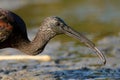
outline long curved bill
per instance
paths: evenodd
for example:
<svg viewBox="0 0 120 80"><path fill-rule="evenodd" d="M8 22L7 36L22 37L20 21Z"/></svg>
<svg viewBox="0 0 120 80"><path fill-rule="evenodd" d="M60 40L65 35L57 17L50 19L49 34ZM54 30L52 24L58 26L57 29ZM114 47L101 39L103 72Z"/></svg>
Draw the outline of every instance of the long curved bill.
<svg viewBox="0 0 120 80"><path fill-rule="evenodd" d="M102 62L102 64L106 65L104 64L106 64L106 59L102 52L95 46L95 44L85 37L85 36L74 30L68 26L67 26L65 27L64 28L64 33L69 36L73 37L79 40L85 44L87 46L94 50L97 54Z"/></svg>

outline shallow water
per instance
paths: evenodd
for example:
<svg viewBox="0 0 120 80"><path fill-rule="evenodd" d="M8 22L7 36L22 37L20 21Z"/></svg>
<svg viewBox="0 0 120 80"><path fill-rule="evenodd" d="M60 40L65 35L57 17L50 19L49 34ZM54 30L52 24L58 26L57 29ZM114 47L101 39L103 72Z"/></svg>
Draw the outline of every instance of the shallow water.
<svg viewBox="0 0 120 80"><path fill-rule="evenodd" d="M107 64L104 66L100 66L100 61L98 57L93 52L93 51L88 48L84 46L76 45L76 43L74 42L70 42L62 43L58 41L52 41L47 45L45 49L40 55L47 55L51 56L52 60L47 62L42 62L38 60L6 60L0 61L0 78L4 80L23 80L21 79L26 80L119 80L120 78L120 66L119 61L120 63L120 57L119 52L120 48L119 47L115 47L115 44L119 44L119 39L120 37L116 37L115 36L111 37L106 37L102 40L98 42L98 46L97 47L103 51L107 57ZM22 53L21 53L16 50L10 49L3 49L5 50L1 50L1 55L22 55ZM30 31L29 35L31 35L32 32L34 33L35 30L31 31ZM109 40L106 44L105 42L108 38ZM31 38L32 39L34 37L30 36ZM35 34L32 34L33 35Z"/></svg>
<svg viewBox="0 0 120 80"><path fill-rule="evenodd" d="M39 26L41 21L46 17L55 15L59 16L65 20L68 24L80 32L82 32L90 39L95 42L98 48L102 50L105 54L107 59L107 64L104 66L99 66L100 62L99 58L94 53L93 51L86 47L76 40L68 37L66 36L59 36L54 39L52 39L45 49L40 55L47 55L51 56L52 60L47 62L42 62L38 60L6 60L0 61L0 79L5 80L119 80L120 78L120 57L119 52L120 54L120 48L119 44L120 44L119 26L120 14L119 5L120 1L108 0L104 1L92 0L91 1L87 0L78 0L74 1L66 0L65 1L59 0L33 0L35 1L27 0L20 0L20 2L17 0L2 0L0 4L1 4L0 7L5 7L3 8L9 9L20 15L25 21L27 25L30 29L28 31L29 38L32 40L38 29L37 27ZM14 49L6 49L0 50L0 55L25 55L20 52ZM10 6L8 4L9 2Z"/></svg>

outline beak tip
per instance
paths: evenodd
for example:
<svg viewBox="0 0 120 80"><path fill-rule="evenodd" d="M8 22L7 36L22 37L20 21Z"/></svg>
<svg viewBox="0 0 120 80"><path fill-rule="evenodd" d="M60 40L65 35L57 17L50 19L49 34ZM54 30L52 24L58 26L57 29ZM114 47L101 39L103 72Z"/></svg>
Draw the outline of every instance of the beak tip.
<svg viewBox="0 0 120 80"><path fill-rule="evenodd" d="M99 56L102 61L102 64L105 65L106 63L106 59L104 55L98 48L94 47L95 51L96 51L98 56Z"/></svg>
<svg viewBox="0 0 120 80"><path fill-rule="evenodd" d="M106 64L106 60L104 60L103 63L104 66Z"/></svg>

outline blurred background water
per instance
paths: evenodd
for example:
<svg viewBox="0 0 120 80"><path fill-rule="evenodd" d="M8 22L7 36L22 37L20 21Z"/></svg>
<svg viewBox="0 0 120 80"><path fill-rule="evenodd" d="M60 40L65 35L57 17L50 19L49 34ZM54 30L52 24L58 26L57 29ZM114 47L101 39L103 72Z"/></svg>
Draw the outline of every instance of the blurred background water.
<svg viewBox="0 0 120 80"><path fill-rule="evenodd" d="M120 1L118 0L78 0L74 1L64 0L27 0L0 0L0 7L5 9L10 10L21 16L24 20L26 22L27 28L34 28L39 26L41 21L46 17L51 16L58 16L64 19L66 23L74 28L79 31L82 32L89 34L93 34L96 35L94 39L94 41L99 40L106 36L111 35L118 35L120 30L120 22L119 24L120 18L120 9L119 11L120 6L119 5ZM60 39L62 37L59 37L59 41ZM72 40L70 39L68 38L68 40ZM62 38L64 38L63 35Z"/></svg>

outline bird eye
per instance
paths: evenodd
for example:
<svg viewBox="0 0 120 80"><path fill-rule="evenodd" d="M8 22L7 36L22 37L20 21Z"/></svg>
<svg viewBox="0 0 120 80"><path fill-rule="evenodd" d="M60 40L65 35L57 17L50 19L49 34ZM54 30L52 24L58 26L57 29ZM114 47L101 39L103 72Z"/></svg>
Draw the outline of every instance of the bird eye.
<svg viewBox="0 0 120 80"><path fill-rule="evenodd" d="M60 23L58 22L55 23L56 26L60 26Z"/></svg>

